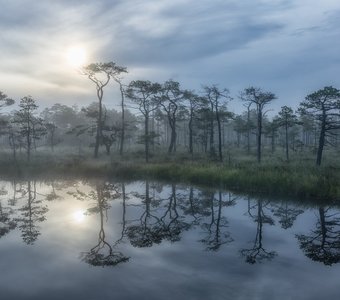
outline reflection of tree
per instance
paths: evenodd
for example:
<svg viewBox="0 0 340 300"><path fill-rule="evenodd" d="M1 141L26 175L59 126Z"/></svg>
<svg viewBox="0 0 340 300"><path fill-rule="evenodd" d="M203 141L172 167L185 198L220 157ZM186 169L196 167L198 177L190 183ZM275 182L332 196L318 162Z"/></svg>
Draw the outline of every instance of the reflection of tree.
<svg viewBox="0 0 340 300"><path fill-rule="evenodd" d="M183 222L182 218L179 214L177 208L177 202L176 185L172 184L170 196L168 199L155 200L155 198L150 196L150 186L149 181L146 181L145 188L145 195L134 194L135 196L141 199L144 205L143 212L138 221L139 224L130 225L127 229L127 235L132 245L136 247L150 247L154 244L158 244L162 242L162 240L168 240L172 242L179 241L181 232L189 227L188 223ZM159 205L164 201L166 201L164 208L165 209L162 214ZM158 215L154 212L158 209Z"/></svg>
<svg viewBox="0 0 340 300"><path fill-rule="evenodd" d="M331 265L340 261L340 217L336 214L331 212L330 208L326 209L323 207L319 207L318 212L319 216L314 230L312 230L310 235L296 235L297 238L300 244L300 247L304 252L306 256L315 261L323 262L326 265Z"/></svg>
<svg viewBox="0 0 340 300"><path fill-rule="evenodd" d="M91 265L96 266L115 266L121 262L125 262L129 260L123 253L119 251L115 251L114 248L117 244L117 242L114 247L107 242L104 227L104 215L107 220L107 212L110 207L109 202L111 200L120 197L120 194L114 184L108 183L101 184L97 183L95 189L90 191L89 193L84 193L78 190L77 193L73 193L73 196L80 200L84 200L88 199L94 201L93 205L87 210L87 214L99 214L100 218L100 223L98 237L98 241L96 245L90 249L90 251L82 253L81 256L82 260Z"/></svg>
<svg viewBox="0 0 340 300"><path fill-rule="evenodd" d="M47 206L42 206L42 200L37 200L36 184L35 180L34 182L28 181L27 184L27 188L22 187L21 193L23 197L27 197L27 203L20 208L21 216L16 219L19 225L19 229L21 230L21 235L25 243L30 244L34 244L40 234L39 229L36 223L42 222L46 219L45 215L48 210Z"/></svg>
<svg viewBox="0 0 340 300"><path fill-rule="evenodd" d="M182 202L180 206L183 211L184 215L191 215L194 219L193 225L197 225L200 223L200 219L205 216L209 216L210 214L210 205L209 203L204 201L200 201L201 197L197 196L195 196L194 189L193 187L190 187L189 192L189 196L188 194L187 201L185 198Z"/></svg>
<svg viewBox="0 0 340 300"><path fill-rule="evenodd" d="M297 209L294 207L288 205L288 201L278 206L273 209L274 215L275 216L279 217L279 224L280 222L282 228L285 229L291 228L297 217L304 212L302 209Z"/></svg>
<svg viewBox="0 0 340 300"><path fill-rule="evenodd" d="M241 249L240 251L241 255L245 257L247 263L254 264L257 262L261 262L264 260L270 260L278 254L274 251L268 251L264 248L263 243L263 225L266 224L274 225L273 219L269 216L265 214L264 209L266 206L262 200L257 200L257 204L253 206L250 205L250 200L248 200L248 214L257 224L256 234L254 242L253 247L249 249ZM256 215L252 215L252 210L256 210Z"/></svg>
<svg viewBox="0 0 340 300"><path fill-rule="evenodd" d="M218 195L218 199L215 198L215 193L213 192L210 193L210 209L211 211L210 216L211 218L210 223L203 223L202 227L207 230L207 236L200 241L207 245L207 250L216 251L223 245L232 242L233 240L230 235L230 232L225 229L228 228L228 221L222 214L222 207L232 206L235 205L235 201L231 198L231 194L229 194L229 198L226 202L222 200L222 192L223 191L219 190Z"/></svg>
<svg viewBox="0 0 340 300"><path fill-rule="evenodd" d="M15 228L17 224L16 223L12 218L11 220L11 214L13 214L13 209L12 209L9 207L3 207L2 200L1 198L0 203L0 238L7 234L8 233ZM3 188L1 188L0 191L0 196L3 195L7 195L7 191Z"/></svg>
<svg viewBox="0 0 340 300"><path fill-rule="evenodd" d="M165 211L154 228L155 232L159 235L161 239L165 239L174 242L180 240L180 235L183 230L187 230L189 228L189 224L183 221L181 216L179 214L177 208L177 202L176 185L172 183L171 189L171 193L167 203L165 207Z"/></svg>

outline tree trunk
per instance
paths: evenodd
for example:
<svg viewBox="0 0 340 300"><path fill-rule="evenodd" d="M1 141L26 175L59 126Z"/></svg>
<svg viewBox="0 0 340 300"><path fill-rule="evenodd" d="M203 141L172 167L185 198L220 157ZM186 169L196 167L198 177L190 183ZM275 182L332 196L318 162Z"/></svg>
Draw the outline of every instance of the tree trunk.
<svg viewBox="0 0 340 300"><path fill-rule="evenodd" d="M286 119L285 128L285 140L286 144L285 142L286 146L286 160L289 161L289 152L288 137L288 122Z"/></svg>
<svg viewBox="0 0 340 300"><path fill-rule="evenodd" d="M177 136L176 129L176 120L169 117L169 123L171 130L170 144L168 149L168 153L176 152L176 140Z"/></svg>
<svg viewBox="0 0 340 300"><path fill-rule="evenodd" d="M121 123L122 121L121 128L121 134L120 149L119 151L120 155L123 155L124 148L125 136L125 117L124 100L125 100L124 95L124 91L121 82L118 82L120 87L121 97L121 102L122 116Z"/></svg>
<svg viewBox="0 0 340 300"><path fill-rule="evenodd" d="M217 123L218 127L218 141L219 157L219 161L221 162L223 161L222 150L222 137L221 122L220 118L217 103L217 99L216 101L215 110Z"/></svg>
<svg viewBox="0 0 340 300"><path fill-rule="evenodd" d="M262 140L262 111L263 110L259 109L258 114L258 122L257 135L257 160L259 164L261 162Z"/></svg>
<svg viewBox="0 0 340 300"><path fill-rule="evenodd" d="M193 116L193 110L191 107L190 113L190 117L188 126L189 130L189 153L192 154L193 154L193 130L192 126Z"/></svg>
<svg viewBox="0 0 340 300"><path fill-rule="evenodd" d="M145 158L147 164L149 161L149 116L148 111L145 115Z"/></svg>
<svg viewBox="0 0 340 300"><path fill-rule="evenodd" d="M100 141L102 133L102 102L103 92L102 88L100 88L97 90L97 94L99 102L99 108L98 115L97 128L95 144L94 157L97 158L98 158L98 154L99 150Z"/></svg>
<svg viewBox="0 0 340 300"><path fill-rule="evenodd" d="M326 114L324 110L323 112L321 128L320 132L318 149L317 154L316 165L319 166L321 165L322 157L323 150L325 142L326 124Z"/></svg>

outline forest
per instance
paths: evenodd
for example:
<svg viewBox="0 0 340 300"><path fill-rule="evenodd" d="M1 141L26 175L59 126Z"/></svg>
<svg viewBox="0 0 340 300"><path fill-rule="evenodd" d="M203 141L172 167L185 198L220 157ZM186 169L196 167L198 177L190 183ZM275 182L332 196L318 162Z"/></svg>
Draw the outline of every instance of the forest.
<svg viewBox="0 0 340 300"><path fill-rule="evenodd" d="M81 73L93 88L95 102L83 107L66 105L57 103L43 110L39 109L39 101L28 94L19 100L17 110L9 110L15 101L3 91L0 92L0 115L1 173L5 174L25 171L43 173L48 170L61 168L72 173L82 169L88 174L108 174L142 176L149 174L160 179L188 180L195 183L222 184L232 188L249 191L272 192L301 197L334 200L340 195L338 180L338 164L340 117L340 90L331 86L326 86L307 95L299 104L297 111L288 106L282 106L280 111L274 114L270 104L278 97L273 93L260 87L248 87L234 95L226 88L215 85L202 85L200 92L187 90L178 82L171 79L162 83L139 80L125 83L123 77L128 69L113 62L89 64L81 69ZM105 88L112 83L120 94L120 99L113 99L111 94L105 94ZM243 105L244 111L239 114L231 113L230 108L235 101ZM109 108L112 103L119 103L119 109Z"/></svg>

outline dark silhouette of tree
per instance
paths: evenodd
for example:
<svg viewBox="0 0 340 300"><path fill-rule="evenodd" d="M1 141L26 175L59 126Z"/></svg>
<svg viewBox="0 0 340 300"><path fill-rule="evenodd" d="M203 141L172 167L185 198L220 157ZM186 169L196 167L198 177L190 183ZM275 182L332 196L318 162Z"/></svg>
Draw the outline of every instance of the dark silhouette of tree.
<svg viewBox="0 0 340 300"><path fill-rule="evenodd" d="M296 236L299 242L301 248L307 257L315 261L321 262L327 265L331 265L340 262L340 219L339 214L335 213L330 208L320 207L318 210L318 219L315 225L315 229L311 231L310 235L298 234Z"/></svg>
<svg viewBox="0 0 340 300"><path fill-rule="evenodd" d="M255 105L257 116L257 160L260 164L262 155L262 143L263 123L263 118L266 114L265 107L277 97L271 92L266 92L259 88L255 87L250 87L241 92L240 99L250 105Z"/></svg>
<svg viewBox="0 0 340 300"><path fill-rule="evenodd" d="M253 243L253 247L246 249L241 249L240 254L246 258L246 262L250 264L254 264L258 262L260 263L264 260L271 260L278 254L274 251L268 251L264 248L263 241L263 225L266 224L274 225L274 220L270 216L266 215L264 209L267 204L264 204L262 200L259 199L255 205L253 206L250 205L250 200L248 200L248 214L254 221L257 225L255 238ZM252 210L255 210L256 214L252 214Z"/></svg>
<svg viewBox="0 0 340 300"><path fill-rule="evenodd" d="M219 190L218 195L218 199L215 198L215 192L211 192L209 197L210 207L210 223L201 223L202 228L207 231L207 236L199 241L203 243L207 246L206 249L210 251L215 251L219 250L222 245L227 244L232 242L233 240L230 233L227 229L229 226L228 221L225 216L222 215L222 208L235 205L235 201L230 196L227 201L223 201L222 196L222 192L223 191Z"/></svg>
<svg viewBox="0 0 340 300"><path fill-rule="evenodd" d="M340 123L339 119L340 115L339 111L340 107L340 90L339 90L330 86L319 90L311 94L307 95L304 101L300 103L300 107L299 110L302 115L309 115L313 117L318 121L319 127L319 138L317 154L316 161L316 165L319 166L321 165L322 158L324 146L328 143L330 144L330 140L327 140L327 136L328 137L335 134L334 130L340 129Z"/></svg>
<svg viewBox="0 0 340 300"><path fill-rule="evenodd" d="M45 214L46 214L48 210L47 206L42 206L42 200L37 199L36 185L36 181L27 181L27 186L22 188L21 192L23 198L27 198L27 202L22 207L17 210L21 212L21 216L15 219L21 232L21 235L25 243L31 245L35 242L40 234L39 228L37 224L42 222L46 220Z"/></svg>
<svg viewBox="0 0 340 300"><path fill-rule="evenodd" d="M81 70L81 74L87 76L95 85L97 94L98 102L98 113L95 144L94 155L96 159L98 156L98 152L102 137L102 124L103 113L102 102L104 94L104 89L108 84L111 78L117 79L120 74L127 72L126 68L117 65L113 62L109 62L107 63L93 63L86 66Z"/></svg>
<svg viewBox="0 0 340 300"><path fill-rule="evenodd" d="M139 81L132 81L127 88L126 95L132 102L136 104L139 110L142 114L144 118L144 136L142 137L142 141L145 146L145 158L146 162L149 162L149 158L150 144L151 140L156 136L154 132L149 132L149 124L150 114L154 111L158 109L160 104L159 97L159 93L161 89L161 85L157 83L152 83L149 81Z"/></svg>

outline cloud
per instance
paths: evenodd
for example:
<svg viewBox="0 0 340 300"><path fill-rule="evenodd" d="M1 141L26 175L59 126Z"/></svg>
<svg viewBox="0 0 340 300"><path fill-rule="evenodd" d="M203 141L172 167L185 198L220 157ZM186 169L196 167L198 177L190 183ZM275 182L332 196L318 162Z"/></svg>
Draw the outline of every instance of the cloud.
<svg viewBox="0 0 340 300"><path fill-rule="evenodd" d="M331 82L335 85L339 84L335 70L339 68L340 2L333 0L327 0L310 5L308 0L295 1L271 0L242 1L210 0L195 1L191 0L125 0L109 1L71 0L49 1L14 0L3 3L0 13L0 76L3 91L10 95L29 90L33 80L32 90L53 102L53 88L56 94L63 94L66 102L76 98L76 91L82 91L82 101L93 100L93 87L65 64L65 49L73 44L80 44L88 50L90 62L115 60L120 65L127 66L130 72L125 79L136 78L160 81L172 78L180 81L185 88L198 88L205 83L217 83L230 89L235 95L241 87L257 84L268 90L273 89L281 96L288 99L304 93L312 87L319 88L321 84Z"/></svg>

